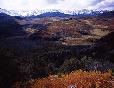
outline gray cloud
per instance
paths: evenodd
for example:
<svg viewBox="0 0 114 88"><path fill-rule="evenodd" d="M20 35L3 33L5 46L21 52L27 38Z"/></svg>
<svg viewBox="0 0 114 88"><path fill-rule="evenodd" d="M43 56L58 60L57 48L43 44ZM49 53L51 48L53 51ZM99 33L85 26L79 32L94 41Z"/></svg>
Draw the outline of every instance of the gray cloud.
<svg viewBox="0 0 114 88"><path fill-rule="evenodd" d="M95 5L103 1L104 0L94 0L92 4L90 5Z"/></svg>
<svg viewBox="0 0 114 88"><path fill-rule="evenodd" d="M17 1L13 0L0 0L0 8L7 9L19 10L20 9L28 10L30 9L32 10L37 9L41 10L42 9L55 9L68 10L72 10L76 9L74 10L87 9L99 9L97 10L106 9L114 9L114 0L15 0Z"/></svg>
<svg viewBox="0 0 114 88"><path fill-rule="evenodd" d="M63 0L47 0L47 2L51 4L55 4L59 2L60 1L65 1Z"/></svg>
<svg viewBox="0 0 114 88"><path fill-rule="evenodd" d="M107 10L111 8L112 9L114 9L114 0L102 0L102 1L93 6L93 8L100 9L107 9Z"/></svg>

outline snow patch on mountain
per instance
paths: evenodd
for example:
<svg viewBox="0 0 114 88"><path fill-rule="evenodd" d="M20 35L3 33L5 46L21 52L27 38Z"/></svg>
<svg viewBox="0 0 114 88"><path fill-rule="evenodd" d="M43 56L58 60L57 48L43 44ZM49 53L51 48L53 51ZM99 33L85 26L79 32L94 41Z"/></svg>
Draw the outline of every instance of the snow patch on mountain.
<svg viewBox="0 0 114 88"><path fill-rule="evenodd" d="M36 16L44 13L51 12L49 13L54 12L58 12L71 15L75 15L78 14L76 15L81 14L90 14L99 13L103 13L103 11L89 10L84 9L82 10L72 10L74 11L64 10L65 11L52 9L46 10L37 10L39 9L33 10L17 10L19 11L15 10L11 10L1 9L0 7L0 13L4 13L12 16Z"/></svg>

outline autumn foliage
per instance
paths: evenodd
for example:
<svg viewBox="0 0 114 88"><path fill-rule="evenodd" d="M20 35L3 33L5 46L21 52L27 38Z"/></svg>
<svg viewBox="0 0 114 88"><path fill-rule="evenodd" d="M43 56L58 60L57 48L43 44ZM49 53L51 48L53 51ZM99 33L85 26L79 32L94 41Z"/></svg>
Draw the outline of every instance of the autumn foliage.
<svg viewBox="0 0 114 88"><path fill-rule="evenodd" d="M112 77L110 72L101 73L101 72L96 71L88 72L80 70L78 71L76 71L69 74L63 75L56 75L50 76L46 78L40 79L32 80L28 82L28 86L27 84L26 87L23 88L114 88L112 81L111 82ZM19 84L17 88L21 88L19 86Z"/></svg>

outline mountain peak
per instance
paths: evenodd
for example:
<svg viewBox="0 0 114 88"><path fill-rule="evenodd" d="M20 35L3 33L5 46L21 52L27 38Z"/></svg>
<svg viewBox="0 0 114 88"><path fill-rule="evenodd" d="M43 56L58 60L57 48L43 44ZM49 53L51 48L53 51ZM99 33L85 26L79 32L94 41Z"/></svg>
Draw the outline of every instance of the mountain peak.
<svg viewBox="0 0 114 88"><path fill-rule="evenodd" d="M48 14L49 17L49 13L51 16L53 14L54 17L54 14L60 14L58 15L63 14L67 15L65 14L69 15L81 15L79 14L84 15L90 14L88 15L90 15L102 13L105 11L90 10L85 9L81 10L75 10L69 11L71 10L65 10L63 11L59 9L58 10L54 9L41 10L35 9L37 10L18 10L20 11L14 10L8 10L0 8L0 13L4 13L12 16L34 16Z"/></svg>

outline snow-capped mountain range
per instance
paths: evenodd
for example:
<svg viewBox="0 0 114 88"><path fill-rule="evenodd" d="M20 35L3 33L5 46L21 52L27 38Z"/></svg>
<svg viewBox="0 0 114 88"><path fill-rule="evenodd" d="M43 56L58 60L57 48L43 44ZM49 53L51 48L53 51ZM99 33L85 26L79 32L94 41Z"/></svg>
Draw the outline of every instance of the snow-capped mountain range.
<svg viewBox="0 0 114 88"><path fill-rule="evenodd" d="M51 12L49 13L54 12L58 12L66 14L73 15L86 14L92 14L103 13L104 11L90 10L82 9L84 10L75 10L71 11L65 10L66 11L58 10L51 9L47 10L31 10L27 11L26 9L26 11L22 10L16 11L18 10L11 10L1 9L0 7L0 13L4 13L12 16L36 16L44 13Z"/></svg>

